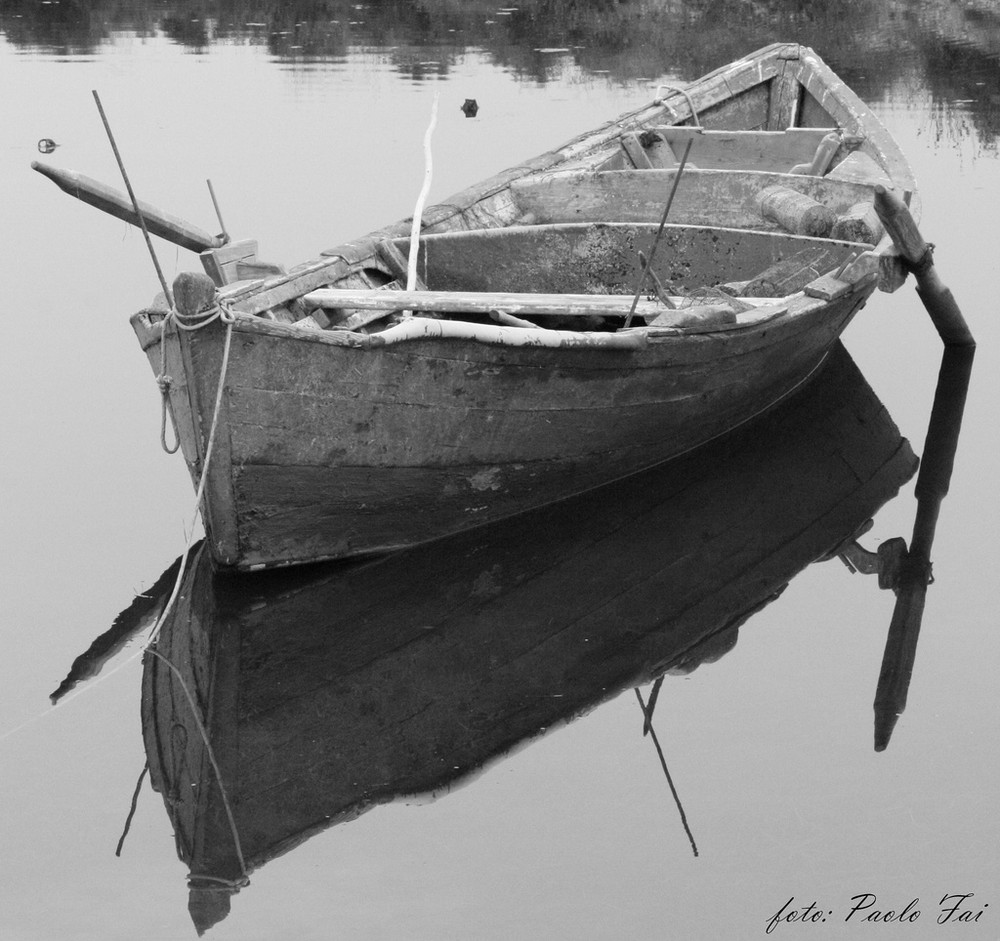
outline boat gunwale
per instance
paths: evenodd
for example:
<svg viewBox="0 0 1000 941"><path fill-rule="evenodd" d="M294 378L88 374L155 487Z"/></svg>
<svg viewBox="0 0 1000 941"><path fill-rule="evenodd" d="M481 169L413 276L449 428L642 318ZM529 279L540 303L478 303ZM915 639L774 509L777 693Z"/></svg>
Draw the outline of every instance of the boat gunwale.
<svg viewBox="0 0 1000 941"><path fill-rule="evenodd" d="M714 360L719 354L718 344L733 340L763 339L766 333L821 311L831 302L800 291L783 297L762 299L768 303L753 307L753 320L732 324L722 324L710 329L645 325L610 331L532 330L523 327L479 324L457 319L443 321L416 316L405 319L419 326L451 323L457 326L484 327L497 336L514 342L494 341L481 337L426 333L403 337L400 333L384 337L394 327L382 332L366 333L337 328L323 329L314 326L271 320L236 310L232 311L234 329L242 334L277 337L365 352L382 352L398 346L421 342L437 342L509 349L536 350L544 355L553 352L597 355L667 345L710 346L709 356ZM142 310L132 316L131 322L139 337L142 350L147 353L161 342L163 320L154 322L153 317L165 318L163 310ZM557 347L519 342L524 334L547 333L589 340ZM875 288L876 274L861 276L839 300L868 296ZM617 336L643 338L634 346L614 341ZM600 342L601 338L608 338L606 345Z"/></svg>

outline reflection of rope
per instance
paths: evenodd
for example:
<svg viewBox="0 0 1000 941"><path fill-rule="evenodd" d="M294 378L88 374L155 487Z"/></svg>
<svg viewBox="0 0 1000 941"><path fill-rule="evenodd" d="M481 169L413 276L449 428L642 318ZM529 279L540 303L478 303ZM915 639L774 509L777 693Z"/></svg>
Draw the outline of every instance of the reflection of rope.
<svg viewBox="0 0 1000 941"><path fill-rule="evenodd" d="M122 852L123 846L128 833L137 808L138 799L142 784L149 769L149 764L147 760L137 781L134 791L129 811L125 822L123 831L120 837L116 848L115 855L120 858Z"/></svg>
<svg viewBox="0 0 1000 941"><path fill-rule="evenodd" d="M215 877L198 875L198 879L208 879L230 885L244 885L248 883L249 878L233 813L227 796L220 769L216 759L207 733L202 722L195 700L177 667L161 654L150 644L145 648L147 652L161 660L174 674L190 706L193 718L205 746L207 755L215 774L223 804L233 836L235 852L243 875L243 880L236 882Z"/></svg>
<svg viewBox="0 0 1000 941"><path fill-rule="evenodd" d="M689 106L691 113L691 118L694 126L701 127L695 105L688 91L684 87L668 84L661 84L657 86L654 98L654 103L666 105L660 94L661 89L666 89L681 94L686 100Z"/></svg>
<svg viewBox="0 0 1000 941"><path fill-rule="evenodd" d="M226 335L215 404L200 478L196 494L195 514L186 546L178 561L178 570L173 589L149 635L146 645L114 667L95 679L91 685L79 689L62 700L67 703L115 675L148 650L155 640L179 593L189 555L195 543L196 523L204 495L215 437L230 353L233 324L236 318L230 309L221 305L207 312L208 316L200 327L219 319L226 324ZM164 319L163 334L161 338L161 375L157 379L165 379L169 388L170 377L163 376L163 358L162 347L166 336L167 320L179 325L181 317L172 310ZM49 713L45 712L29 719L0 735L1 742ZM203 314L195 318L188 318L187 329L197 329L192 320L205 319Z"/></svg>
<svg viewBox="0 0 1000 941"><path fill-rule="evenodd" d="M188 702L214 772L233 837L237 857L243 876L242 880L234 881L205 876L196 877L235 886L248 884L249 878L235 821L226 792L221 773L193 696L176 666L155 649L155 641L178 596L185 572L188 557L195 541L195 526L192 520L191 534L180 560L178 573L172 592L151 632L143 650L161 660L174 674ZM193 316L186 316L173 309L164 319L161 340L161 376L157 377L162 389L169 386L169 377L165 376L165 346L168 323L173 323L177 329L190 331L200 329L218 320L226 324L226 333L215 402L196 497L196 513L200 510L208 477L227 372L235 314L227 307L218 302L213 308Z"/></svg>

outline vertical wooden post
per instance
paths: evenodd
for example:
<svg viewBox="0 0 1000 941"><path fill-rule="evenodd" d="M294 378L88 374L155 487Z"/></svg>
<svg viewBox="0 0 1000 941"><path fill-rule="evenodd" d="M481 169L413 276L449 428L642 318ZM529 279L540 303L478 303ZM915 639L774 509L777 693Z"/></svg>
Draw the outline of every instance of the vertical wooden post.
<svg viewBox="0 0 1000 941"><path fill-rule="evenodd" d="M942 282L935 271L931 247L924 241L906 204L893 192L880 184L875 187L874 203L877 214L903 258L907 262L917 281L917 292L945 345L975 347L975 341L951 292Z"/></svg>

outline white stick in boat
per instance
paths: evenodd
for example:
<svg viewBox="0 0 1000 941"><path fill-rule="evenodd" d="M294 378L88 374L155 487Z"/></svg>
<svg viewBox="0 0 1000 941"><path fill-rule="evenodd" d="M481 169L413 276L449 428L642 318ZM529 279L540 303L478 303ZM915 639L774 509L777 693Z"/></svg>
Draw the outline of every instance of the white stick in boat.
<svg viewBox="0 0 1000 941"><path fill-rule="evenodd" d="M417 263L422 213L431 185L433 168L431 140L436 123L440 93L435 92L432 105L431 116L424 138L425 171L423 184L414 210L411 231L407 273L407 291L414 291L417 280Z"/></svg>

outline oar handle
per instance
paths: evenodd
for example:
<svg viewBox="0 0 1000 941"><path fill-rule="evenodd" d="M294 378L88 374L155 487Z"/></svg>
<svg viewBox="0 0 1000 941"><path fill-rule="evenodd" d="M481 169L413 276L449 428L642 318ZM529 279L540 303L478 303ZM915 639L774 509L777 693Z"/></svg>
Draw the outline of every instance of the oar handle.
<svg viewBox="0 0 1000 941"><path fill-rule="evenodd" d="M141 228L140 220L130 199L124 194L103 183L84 174L33 161L30 167L52 180L65 192L107 213ZM194 225L145 202L138 201L138 205L149 232L197 253L207 250L221 247L226 241L223 237L213 236Z"/></svg>

